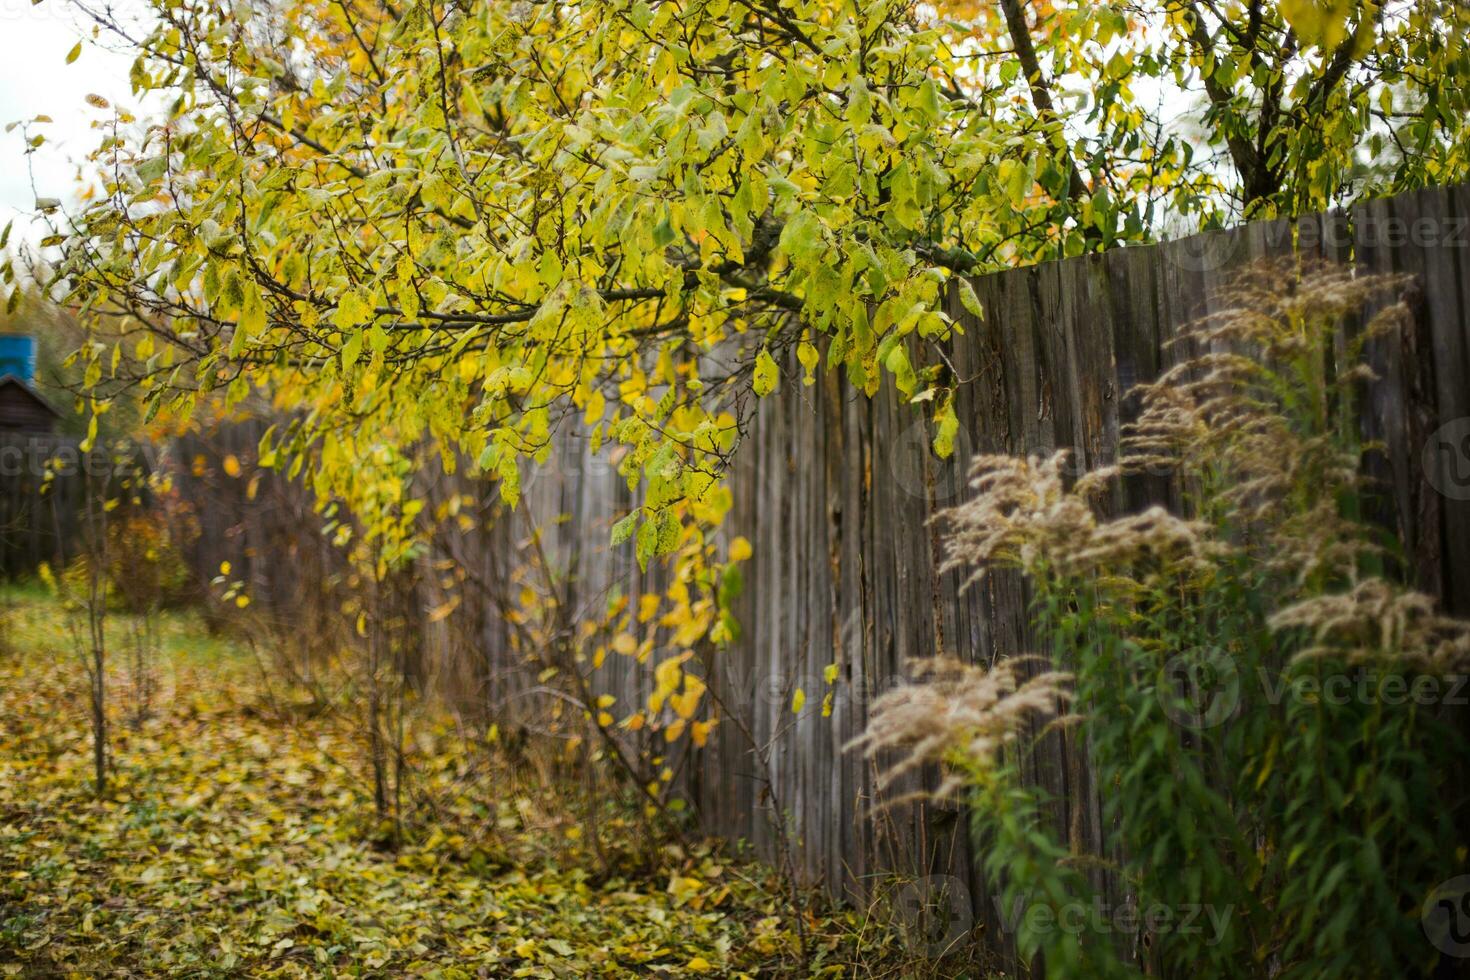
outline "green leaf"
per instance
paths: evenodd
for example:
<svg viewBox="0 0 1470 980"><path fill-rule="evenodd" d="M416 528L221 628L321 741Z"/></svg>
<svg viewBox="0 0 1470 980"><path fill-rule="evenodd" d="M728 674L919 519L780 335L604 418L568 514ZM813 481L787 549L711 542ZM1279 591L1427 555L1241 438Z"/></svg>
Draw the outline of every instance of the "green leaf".
<svg viewBox="0 0 1470 980"><path fill-rule="evenodd" d="M344 369L351 369L359 358L363 344L364 333L358 329L349 333L341 349L341 359Z"/></svg>
<svg viewBox="0 0 1470 980"><path fill-rule="evenodd" d="M269 468L275 465L277 457L272 441L276 426L270 425L260 439L257 446L257 462L260 467Z"/></svg>
<svg viewBox="0 0 1470 980"><path fill-rule="evenodd" d="M957 289L962 306L970 313L978 318L983 316L983 308L968 279L961 277L957 280Z"/></svg>
<svg viewBox="0 0 1470 980"><path fill-rule="evenodd" d="M896 384L900 392L907 397L913 394L917 379L910 363L905 349L902 343L896 343L889 350L884 360L884 364L888 371L894 375Z"/></svg>
<svg viewBox="0 0 1470 980"><path fill-rule="evenodd" d="M228 353L231 358L239 357L243 353L248 337L246 330L242 324L237 324L231 335L230 343L228 349Z"/></svg>
<svg viewBox="0 0 1470 980"><path fill-rule="evenodd" d="M611 546L617 546L623 544L632 537L636 529L640 514L639 510L634 510L622 519L616 522L611 529Z"/></svg>
<svg viewBox="0 0 1470 980"><path fill-rule="evenodd" d="M376 353L383 353L389 345L390 339L386 331L375 322L368 328L367 333L368 342L371 350Z"/></svg>
<svg viewBox="0 0 1470 980"><path fill-rule="evenodd" d="M656 544L656 554L661 555L671 554L677 547L682 529L681 522L672 508L666 508L659 514Z"/></svg>
<svg viewBox="0 0 1470 980"><path fill-rule="evenodd" d="M942 112L942 108L937 87L933 79L926 79L919 91L919 107L931 121L939 118Z"/></svg>
<svg viewBox="0 0 1470 980"><path fill-rule="evenodd" d="M513 453L507 452L502 454L498 467L498 472L500 477L499 490L500 497L507 505L513 509L517 506L520 496L520 474L517 456Z"/></svg>
<svg viewBox="0 0 1470 980"><path fill-rule="evenodd" d="M657 552L658 530L655 522L651 520L646 520L638 527L635 549L635 553L641 569L646 570L648 562Z"/></svg>
<svg viewBox="0 0 1470 980"><path fill-rule="evenodd" d="M781 247L797 265L804 266L810 265L822 254L824 247L821 221L811 211L801 211L787 222L781 233L780 240Z"/></svg>
<svg viewBox="0 0 1470 980"><path fill-rule="evenodd" d="M954 440L958 430L958 422L953 403L953 393L947 395L935 414L936 431L933 442L933 448L937 456L942 459L947 459L953 452Z"/></svg>
<svg viewBox="0 0 1470 980"><path fill-rule="evenodd" d="M267 313L258 288L253 282L244 287L242 306L236 333L247 338L259 337L267 328ZM238 350L231 353L238 354Z"/></svg>

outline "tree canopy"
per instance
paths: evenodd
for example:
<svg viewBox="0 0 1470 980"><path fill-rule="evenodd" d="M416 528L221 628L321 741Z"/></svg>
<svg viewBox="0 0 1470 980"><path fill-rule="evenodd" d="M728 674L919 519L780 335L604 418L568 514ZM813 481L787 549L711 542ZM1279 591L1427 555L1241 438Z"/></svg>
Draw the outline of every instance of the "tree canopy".
<svg viewBox="0 0 1470 980"><path fill-rule="evenodd" d="M265 460L309 457L322 495L346 496L382 447L431 443L498 476L501 495L514 505L524 460L544 455L558 426L578 424L594 443L627 446L619 465L643 503L613 534L636 537L640 558L671 552L729 506L720 479L754 397L774 391L792 349L808 379L825 364L871 395L887 379L933 418L935 451L946 455L956 427L942 345L954 326L941 304L959 274L1067 255L1244 217L1297 213L1380 191L1456 179L1465 173L1465 8L1454 3L1336 0L939 3L831 0L496 0L483 4L354 0L285 0L273 5L153 0L154 24L139 32L95 10L100 35L136 46L134 90L166 99L164 118L140 120L98 98L97 191L57 229L57 285L98 327L85 352L93 391L139 385L156 408L187 414L207 392L230 404L265 395L295 414L262 450Z"/></svg>

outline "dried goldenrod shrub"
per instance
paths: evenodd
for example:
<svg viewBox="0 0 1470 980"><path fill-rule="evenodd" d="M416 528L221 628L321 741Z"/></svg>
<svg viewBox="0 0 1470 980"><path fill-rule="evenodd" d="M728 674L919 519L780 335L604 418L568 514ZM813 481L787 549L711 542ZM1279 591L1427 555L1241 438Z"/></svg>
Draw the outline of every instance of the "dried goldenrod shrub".
<svg viewBox="0 0 1470 980"><path fill-rule="evenodd" d="M1299 659L1338 658L1353 666L1391 667L1431 676L1449 676L1470 670L1470 623L1438 614L1434 598L1380 579L1366 579L1345 592L1315 596L1290 605L1273 614L1268 622L1274 631L1302 630L1311 639L1295 656Z"/></svg>
<svg viewBox="0 0 1470 980"><path fill-rule="evenodd" d="M889 690L874 702L866 731L849 746L862 748L870 759L888 750L897 754L884 769L879 784L886 788L907 773L925 764L944 765L946 774L932 796L955 794L976 771L995 767L1003 747L1014 741L1032 719L1053 716L1070 698L1068 674L1049 670L1027 679L1026 666L1039 658L1011 658L986 669L947 657L913 662L916 683Z"/></svg>
<svg viewBox="0 0 1470 980"><path fill-rule="evenodd" d="M1186 326L1170 345L1185 352L1183 359L1152 384L1138 386L1142 412L1123 432L1124 472L1172 472L1180 478L1187 499L1197 515L1250 537L1258 559L1270 568L1289 572L1300 581L1343 575L1352 580L1362 560L1380 550L1341 502L1362 492L1361 461L1367 447L1359 440L1355 412L1357 389L1373 375L1361 358L1367 341L1405 328L1409 316L1402 302L1386 303L1356 331L1344 330L1344 320L1361 315L1374 300L1393 296L1409 283L1407 277L1358 275L1340 267L1321 267L1300 277L1288 263L1264 263L1235 276L1224 292L1220 309Z"/></svg>
<svg viewBox="0 0 1470 980"><path fill-rule="evenodd" d="M1196 521L1183 520L1157 507L1111 520L1100 519L1092 500L1114 474L1112 470L1095 471L1068 487L1064 476L1069 453L1062 450L1044 459L994 455L981 456L974 461L970 486L975 495L938 516L948 531L941 571L974 566L963 588L979 583L990 566L1014 567L1033 575L1052 574L1068 579L1110 569L1194 568L1207 561L1216 546L1207 539L1208 526Z"/></svg>
<svg viewBox="0 0 1470 980"><path fill-rule="evenodd" d="M1221 935L1155 934L1145 963L1114 935L1019 926L1014 940L1025 956L1040 952L1058 976L1189 975L1198 979L1376 977L1427 969L1436 954L1417 927L1417 911L1436 882L1462 872L1446 797L1465 751L1463 736L1440 724L1432 707L1385 699L1385 676L1452 674L1470 667L1470 625L1438 613L1432 598L1381 577L1383 549L1360 517L1366 445L1358 435L1357 396L1372 374L1361 363L1363 344L1406 323L1400 304L1364 316L1368 303L1404 287L1405 279L1264 266L1239 277L1212 315L1187 326L1176 341L1182 361L1140 392L1142 410L1125 434L1120 464L1070 479L1065 452L1034 458L988 455L975 459L969 499L939 516L946 533L942 569L964 569L968 589L997 567L1020 571L1027 578L1037 642L1053 652L1052 670L1028 681L1014 661L987 670L944 658L920 666L918 682L880 698L859 745L886 764L884 786L927 763L943 767L937 792L967 795L983 864L1005 902L1044 903L1056 914L1095 897L1081 868L1110 861L1141 907L1212 906L1232 913ZM1103 803L1101 853L1081 854L1053 830L1041 790L1022 781L1017 763L1033 720L1073 706L1060 720L1082 726L1077 739ZM1114 517L1102 505L1116 479L1142 473L1172 475L1179 513L1156 507ZM1346 700L1310 696L1338 674L1376 678ZM1198 700L1211 678L1224 680L1225 702Z"/></svg>

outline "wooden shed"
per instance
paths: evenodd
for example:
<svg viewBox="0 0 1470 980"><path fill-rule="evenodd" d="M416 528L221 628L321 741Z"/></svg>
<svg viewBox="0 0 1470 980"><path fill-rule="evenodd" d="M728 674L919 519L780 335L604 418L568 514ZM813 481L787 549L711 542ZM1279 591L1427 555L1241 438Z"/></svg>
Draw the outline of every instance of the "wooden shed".
<svg viewBox="0 0 1470 980"><path fill-rule="evenodd" d="M32 386L15 374L0 375L0 433L41 434L53 434L61 416Z"/></svg>

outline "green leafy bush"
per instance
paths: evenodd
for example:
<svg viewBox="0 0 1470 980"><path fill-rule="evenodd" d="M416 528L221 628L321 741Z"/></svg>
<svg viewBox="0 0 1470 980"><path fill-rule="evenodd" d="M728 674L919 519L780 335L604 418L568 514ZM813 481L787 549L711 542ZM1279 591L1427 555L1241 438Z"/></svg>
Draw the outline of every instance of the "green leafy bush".
<svg viewBox="0 0 1470 980"><path fill-rule="evenodd" d="M969 801L985 867L1007 909L1043 907L1048 914L1018 916L1013 934L1022 956L1042 955L1049 976L1088 978L1186 972L1194 978L1403 976L1431 969L1438 953L1421 928L1420 908L1437 883L1464 870L1450 818L1465 747L1433 697L1470 663L1470 625L1436 614L1432 600L1386 577L1392 547L1360 517L1365 497L1356 395L1368 375L1360 356L1369 338L1401 328L1404 311L1392 305L1350 337L1341 325L1399 282L1327 269L1299 278L1272 267L1240 278L1224 309L1188 327L1183 362L1141 393L1141 416L1126 432L1122 465L1068 481L1063 453L1042 461L990 455L976 461L973 499L949 512L948 566L970 568L972 584L997 567L1020 569L1031 585L1034 628L1057 669L1070 671L1069 698L1034 696L1064 686L1055 672L1028 682L1026 666L1004 661L989 671L946 664L937 678L892 692L876 703L866 749L902 749L896 769L941 761ZM1075 854L1043 817L1044 794L1019 778L1022 720L1066 702L1103 798L1104 853ZM1139 910L1218 909L1212 929L1169 928L1168 916L1122 935L1113 921L1073 915L1074 929L1057 926L1068 907L1101 902L1085 869L1105 861ZM1165 469L1178 505L1106 518L1103 510Z"/></svg>

